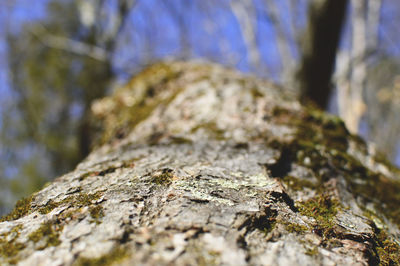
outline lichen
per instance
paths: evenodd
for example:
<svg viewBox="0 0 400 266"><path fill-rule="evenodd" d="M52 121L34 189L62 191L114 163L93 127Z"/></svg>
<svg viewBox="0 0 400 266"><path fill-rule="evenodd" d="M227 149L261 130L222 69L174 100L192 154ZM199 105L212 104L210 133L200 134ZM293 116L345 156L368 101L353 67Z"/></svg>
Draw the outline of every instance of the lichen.
<svg viewBox="0 0 400 266"><path fill-rule="evenodd" d="M175 188L185 191L190 192L191 196L190 200L201 203L214 202L218 204L232 206L235 204L231 201L232 200L220 198L212 195L210 195L209 191L204 188L200 187L199 187L192 182L185 181L181 180L178 180L175 184Z"/></svg>

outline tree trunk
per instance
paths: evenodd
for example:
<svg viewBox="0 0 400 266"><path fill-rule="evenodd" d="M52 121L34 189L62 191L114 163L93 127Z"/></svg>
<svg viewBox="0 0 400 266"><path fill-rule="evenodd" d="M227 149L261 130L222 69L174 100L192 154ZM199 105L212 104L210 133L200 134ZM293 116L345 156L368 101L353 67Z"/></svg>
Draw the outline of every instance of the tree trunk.
<svg viewBox="0 0 400 266"><path fill-rule="evenodd" d="M335 65L336 54L340 41L340 37L346 14L348 0L315 0L309 2L308 21L304 39L302 41L302 57L297 75L302 100L309 100L323 110L327 109L329 97L332 90L332 83L331 85L332 76Z"/></svg>
<svg viewBox="0 0 400 266"><path fill-rule="evenodd" d="M94 124L99 131L98 146L73 172L60 177L29 198L19 201L13 212L3 218L0 224L0 264L41 265L108 265L114 263L122 265L319 265L359 265L380 263L386 265L400 263L399 170L385 163L358 137L350 134L339 119L302 105L284 90L268 82L211 64L170 62L156 64L143 71L112 96L98 101L92 107Z"/></svg>

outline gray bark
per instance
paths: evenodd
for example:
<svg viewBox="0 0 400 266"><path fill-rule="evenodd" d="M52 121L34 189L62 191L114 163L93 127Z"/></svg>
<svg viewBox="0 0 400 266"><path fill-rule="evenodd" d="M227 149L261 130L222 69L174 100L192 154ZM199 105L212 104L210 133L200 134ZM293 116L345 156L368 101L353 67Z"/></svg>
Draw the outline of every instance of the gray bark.
<svg viewBox="0 0 400 266"><path fill-rule="evenodd" d="M211 64L171 62L157 64L140 73L128 84L109 97L98 101L92 107L94 124L99 130L98 147L72 172L60 177L29 198L19 202L14 211L2 219L0 226L0 264L41 265L205 265L361 265L380 263L384 265L400 263L399 196L400 187L399 170L385 163L359 138L350 134L339 119L302 105L284 90L268 82Z"/></svg>

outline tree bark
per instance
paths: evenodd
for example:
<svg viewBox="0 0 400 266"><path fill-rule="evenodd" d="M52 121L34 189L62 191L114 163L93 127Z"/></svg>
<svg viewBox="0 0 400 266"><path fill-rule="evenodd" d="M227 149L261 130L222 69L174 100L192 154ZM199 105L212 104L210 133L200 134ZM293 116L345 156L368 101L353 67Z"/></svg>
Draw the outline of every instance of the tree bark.
<svg viewBox="0 0 400 266"><path fill-rule="evenodd" d="M385 163L360 138L349 133L341 120L301 104L274 84L211 64L168 62L154 65L143 71L113 95L98 101L92 106L94 126L99 130L98 147L72 172L60 177L29 198L19 201L13 212L3 218L0 224L0 264L41 265L166 265L342 265L391 264L400 263L399 170Z"/></svg>

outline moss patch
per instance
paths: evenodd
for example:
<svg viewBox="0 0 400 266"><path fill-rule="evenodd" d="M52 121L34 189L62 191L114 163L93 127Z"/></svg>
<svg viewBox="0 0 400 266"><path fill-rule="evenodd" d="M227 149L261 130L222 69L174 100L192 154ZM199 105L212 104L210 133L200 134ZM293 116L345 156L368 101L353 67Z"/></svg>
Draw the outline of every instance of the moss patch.
<svg viewBox="0 0 400 266"><path fill-rule="evenodd" d="M389 218L395 223L400 226L400 182L394 181L382 175L374 173L369 172L368 175L369 178L365 182L360 184L356 179L352 179L348 178L348 182L350 183L352 189L355 194L360 195L364 198L370 201L375 203L375 208L379 210Z"/></svg>
<svg viewBox="0 0 400 266"><path fill-rule="evenodd" d="M327 195L320 195L298 204L298 208L301 214L307 216L312 217L316 220L316 224L314 227L314 232L322 236L330 236L334 231L334 225L335 227L334 219L337 213L338 209L340 205L336 199L333 199Z"/></svg>
<svg viewBox="0 0 400 266"><path fill-rule="evenodd" d="M115 263L119 262L125 258L129 255L126 249L120 248L114 248L111 252L102 256L98 258L79 258L74 264L74 265L79 266L94 266L111 265Z"/></svg>
<svg viewBox="0 0 400 266"><path fill-rule="evenodd" d="M38 229L30 234L29 233L28 239L33 242L36 243L40 242L42 244L35 248L41 250L46 248L50 246L58 246L61 242L59 239L60 232L63 230L63 225L55 223L55 222L48 221L48 222L43 223Z"/></svg>
<svg viewBox="0 0 400 266"><path fill-rule="evenodd" d="M304 234L302 233L309 231L308 227L303 225L292 223L286 223L285 225L287 230L292 233Z"/></svg>
<svg viewBox="0 0 400 266"><path fill-rule="evenodd" d="M151 182L156 184L159 185L169 186L171 184L174 177L173 172L173 170L168 168L164 168L154 173L151 178Z"/></svg>
<svg viewBox="0 0 400 266"><path fill-rule="evenodd" d="M316 246L312 248L307 248L305 254L311 256L315 256L319 254L318 249L318 247Z"/></svg>
<svg viewBox="0 0 400 266"><path fill-rule="evenodd" d="M169 138L170 142L170 143L175 144L192 144L193 142L192 140L184 137L178 136L172 136Z"/></svg>
<svg viewBox="0 0 400 266"><path fill-rule="evenodd" d="M378 247L376 248L378 256L380 261L380 265L400 265L400 245L393 240L384 230L381 230L377 235L378 243Z"/></svg>
<svg viewBox="0 0 400 266"><path fill-rule="evenodd" d="M82 193L77 194L79 195L74 195L70 196L63 200L58 202L50 200L46 205L47 206L40 207L38 211L42 214L46 214L50 212L54 209L62 205L66 204L70 204L74 206L79 208L80 207L87 206L91 205L93 201L97 200L101 197L102 193L98 191L98 192L92 194Z"/></svg>
<svg viewBox="0 0 400 266"><path fill-rule="evenodd" d="M90 207L89 211L92 219L94 219L91 221L97 223L95 224L100 224L101 222L101 218L105 217L104 216L104 212L103 209L101 205L96 205L98 206L94 206Z"/></svg>
<svg viewBox="0 0 400 266"><path fill-rule="evenodd" d="M348 146L348 141L347 139L350 134L346 128L343 121L339 118L335 116L329 115L316 109L311 108L307 108L301 112L289 110L282 107L276 106L272 112L272 119L279 124L286 124L294 126L298 129L296 135L297 139L301 140L304 142L308 142L314 145L317 143L325 147L337 149L342 151L346 151Z"/></svg>
<svg viewBox="0 0 400 266"><path fill-rule="evenodd" d="M264 211L266 212L258 213L247 218L241 226L240 225L238 229L240 232L244 227L248 231L258 230L262 232L266 235L268 235L275 227L277 223L277 211L275 210L267 209Z"/></svg>
<svg viewBox="0 0 400 266"><path fill-rule="evenodd" d="M135 76L127 85L119 90L111 97L107 99L116 107L104 114L100 114L102 119L102 123L97 131L102 132L97 141L100 145L114 140L122 138L130 132L142 121L149 117L155 109L161 106L166 106L178 95L181 90L178 86L169 86L169 82L180 77L181 71L167 63L160 63L151 66ZM131 99L128 104L126 101L127 98Z"/></svg>
<svg viewBox="0 0 400 266"><path fill-rule="evenodd" d="M22 225L17 225L9 232L1 234L0 235L0 256L7 259L6 260L6 261L11 264L16 264L18 261L18 253L23 249L27 246L26 245L17 241L18 238L20 233L18 232L22 229Z"/></svg>
<svg viewBox="0 0 400 266"><path fill-rule="evenodd" d="M46 214L50 212L54 209L61 205L63 203L59 202L55 202L51 200L46 204L47 205L43 207L38 210L40 214Z"/></svg>
<svg viewBox="0 0 400 266"><path fill-rule="evenodd" d="M117 169L126 168L133 168L135 165L135 161L140 159L142 158L135 158L130 160L124 161L120 164L117 166L110 166L110 167L100 171L91 171L83 174L79 177L79 181L85 180L87 177L96 176L106 176L107 174L114 173Z"/></svg>
<svg viewBox="0 0 400 266"><path fill-rule="evenodd" d="M17 202L14 209L7 215L4 216L0 218L0 222L15 220L27 215L30 213L31 213L31 209L32 195L31 197L25 198L23 198L17 201Z"/></svg>
<svg viewBox="0 0 400 266"><path fill-rule="evenodd" d="M375 207L395 223L400 226L400 182L387 178L381 174L372 172L359 161L347 152L349 140L357 142L361 151L366 153L366 144L359 137L351 135L345 127L343 122L338 118L309 107L299 112L292 111L282 107L276 107L272 112L272 119L279 124L286 124L298 129L293 141L289 143L282 143L271 140L268 145L281 151L285 150L288 151L287 160L293 163L304 166L312 170L318 181L317 185L301 180L294 180L294 177L286 177L282 176L284 181L294 190L301 190L302 186L309 187L316 189L320 194L324 189L324 183L337 175L344 176L354 195L362 197L366 201L374 203ZM388 165L391 170L393 166Z"/></svg>
<svg viewBox="0 0 400 266"><path fill-rule="evenodd" d="M215 139L216 140L226 140L225 134L225 130L219 128L215 122L208 122L210 123L205 123L196 125L195 127L191 129L191 133L197 133L195 132L201 129L205 130L209 135L210 137Z"/></svg>
<svg viewBox="0 0 400 266"><path fill-rule="evenodd" d="M282 180L291 188L296 191L299 191L304 189L305 188L312 188L310 189L316 188L318 184L314 184L314 183L308 180L304 179L302 179L291 176L288 175L288 176L283 177Z"/></svg>

